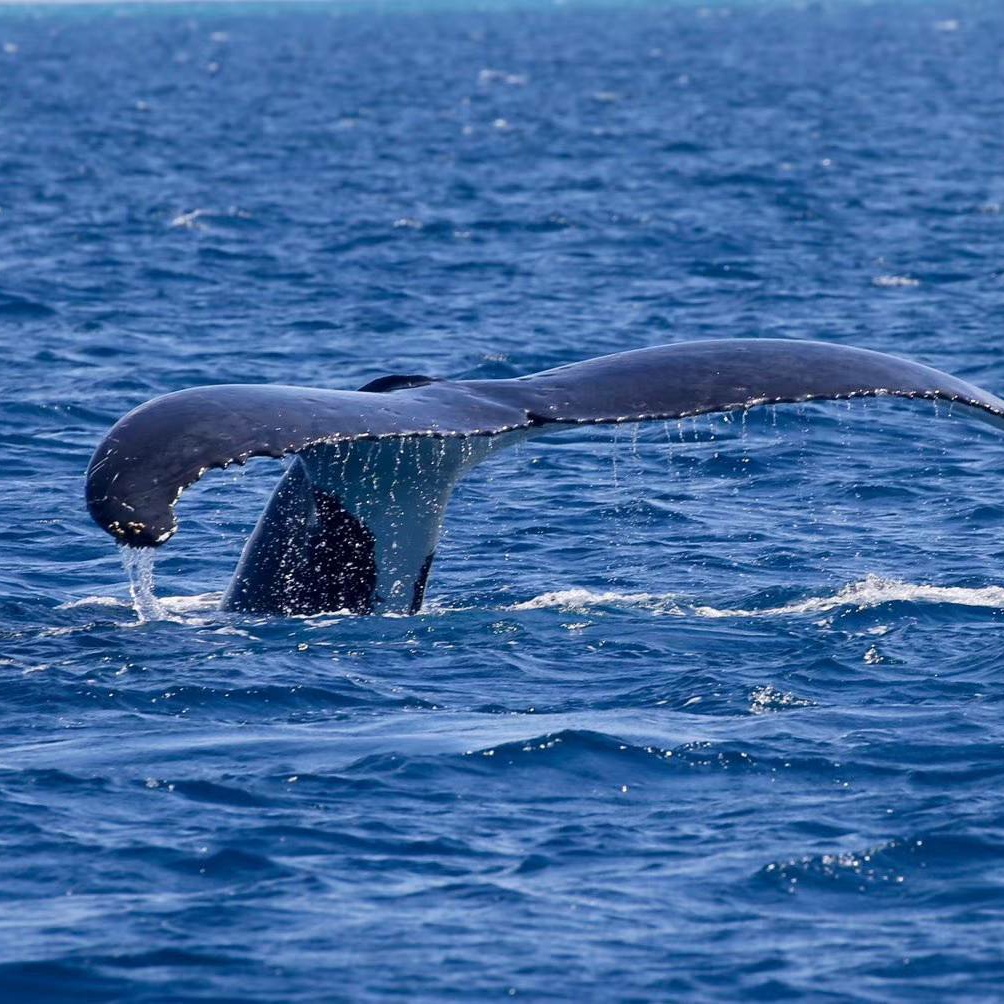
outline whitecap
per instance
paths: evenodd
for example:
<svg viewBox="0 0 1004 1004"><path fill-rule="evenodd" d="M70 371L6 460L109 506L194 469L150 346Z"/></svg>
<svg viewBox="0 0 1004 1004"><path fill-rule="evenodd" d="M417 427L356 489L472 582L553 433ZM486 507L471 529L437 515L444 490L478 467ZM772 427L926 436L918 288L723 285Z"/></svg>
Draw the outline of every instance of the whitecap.
<svg viewBox="0 0 1004 1004"><path fill-rule="evenodd" d="M528 81L527 75L522 74L510 73L506 71L496 69L486 68L480 71L478 75L478 80L479 84L484 85L499 83L510 86L525 86Z"/></svg>
<svg viewBox="0 0 1004 1004"><path fill-rule="evenodd" d="M917 279L912 277L900 275L881 275L872 279L872 284L878 287L885 288L910 288L919 286L921 282Z"/></svg>
<svg viewBox="0 0 1004 1004"><path fill-rule="evenodd" d="M204 229L204 225L199 223L199 219L211 211L204 209L196 209L191 211L178 214L171 221L169 225L173 228L198 229Z"/></svg>

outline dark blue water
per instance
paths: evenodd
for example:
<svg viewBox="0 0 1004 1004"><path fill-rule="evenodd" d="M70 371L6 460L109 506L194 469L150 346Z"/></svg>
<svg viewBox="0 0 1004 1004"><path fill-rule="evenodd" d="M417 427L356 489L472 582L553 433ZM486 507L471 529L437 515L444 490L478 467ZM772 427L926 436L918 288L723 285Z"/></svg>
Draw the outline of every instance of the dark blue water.
<svg viewBox="0 0 1004 1004"><path fill-rule="evenodd" d="M814 338L901 353L1003 390L1004 12L996 2L916 2L366 10L318 6L17 9L0 10L0 638L0 983L4 1000L363 1000L998 999L1004 972L1004 439L941 406L880 403L789 408L639 429L576 431L499 456L471 475L454 500L423 612L414 618L244 618L213 609L280 467L272 461L210 476L180 503L181 530L155 568L164 619L139 619L116 548L85 514L81 479L91 451L114 419L153 395L199 383L276 381L352 389L387 371L507 377L615 350L709 336Z"/></svg>

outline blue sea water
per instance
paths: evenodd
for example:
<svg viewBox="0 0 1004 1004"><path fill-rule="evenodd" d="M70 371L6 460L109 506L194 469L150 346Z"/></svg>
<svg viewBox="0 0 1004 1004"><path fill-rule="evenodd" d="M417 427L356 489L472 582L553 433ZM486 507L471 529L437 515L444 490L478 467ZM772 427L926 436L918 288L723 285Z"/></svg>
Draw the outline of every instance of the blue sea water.
<svg viewBox="0 0 1004 1004"><path fill-rule="evenodd" d="M274 381L350 389L390 371L501 378L632 347L705 337L801 337L898 352L1003 391L1004 8L992 1L446 7L233 5L0 9L0 903L0 987L5 1001L622 1000L997 1000L1004 977L1004 438L943 406L881 402L781 408L636 429L577 430L498 455L468 478L454 499L423 611L416 617L249 618L214 610L244 541L281 469L274 461L210 475L180 502L181 531L157 557L158 618L137 614L117 548L86 516L81 479L92 449L118 416L156 394L201 383Z"/></svg>

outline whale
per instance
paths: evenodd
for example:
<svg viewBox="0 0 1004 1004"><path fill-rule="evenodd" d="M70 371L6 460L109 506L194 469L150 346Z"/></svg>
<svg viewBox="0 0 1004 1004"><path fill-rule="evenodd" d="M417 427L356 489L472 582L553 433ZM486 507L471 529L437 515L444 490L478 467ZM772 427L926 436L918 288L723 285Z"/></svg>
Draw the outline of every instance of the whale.
<svg viewBox="0 0 1004 1004"><path fill-rule="evenodd" d="M633 349L515 378L450 380L415 374L382 376L357 390L239 384L196 387L160 396L129 412L113 426L95 450L86 473L86 505L95 522L122 545L135 548L162 547L179 529L175 508L183 492L211 470L244 464L254 457L292 458L245 545L221 606L226 611L270 615L417 613L421 608L449 500L459 480L493 453L530 438L582 425L662 421L790 403L882 397L949 402L991 424L1004 429L1004 400L967 382L917 362L872 350L816 341L775 339L712 339Z"/></svg>

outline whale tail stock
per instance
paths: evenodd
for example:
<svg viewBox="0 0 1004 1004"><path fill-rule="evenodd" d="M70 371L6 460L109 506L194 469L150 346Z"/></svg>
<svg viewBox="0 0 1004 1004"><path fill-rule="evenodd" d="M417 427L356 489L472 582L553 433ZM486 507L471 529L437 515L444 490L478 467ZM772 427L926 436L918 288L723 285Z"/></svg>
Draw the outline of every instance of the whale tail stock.
<svg viewBox="0 0 1004 1004"><path fill-rule="evenodd" d="M926 366L881 353L823 343L766 339L697 341L636 350L598 358L515 379L448 381L415 376L382 377L356 392L264 385L225 385L197 388L165 395L135 409L117 423L96 450L87 472L86 494L89 511L99 525L125 545L156 547L177 531L174 508L183 491L211 469L244 463L252 457L296 455L250 537L222 605L227 609L288 614L342 610L412 612L419 609L449 497L460 477L497 449L536 434L575 425L666 420L772 404L878 396L952 401L997 426L1004 426L1004 401L972 385Z"/></svg>
<svg viewBox="0 0 1004 1004"><path fill-rule="evenodd" d="M303 614L348 610L354 613L389 612L416 613L421 605L447 505L456 484L467 471L508 440L499 435L462 438L418 437L350 440L310 446L298 454L273 495L244 548L238 568L222 602L225 609L262 613Z"/></svg>

